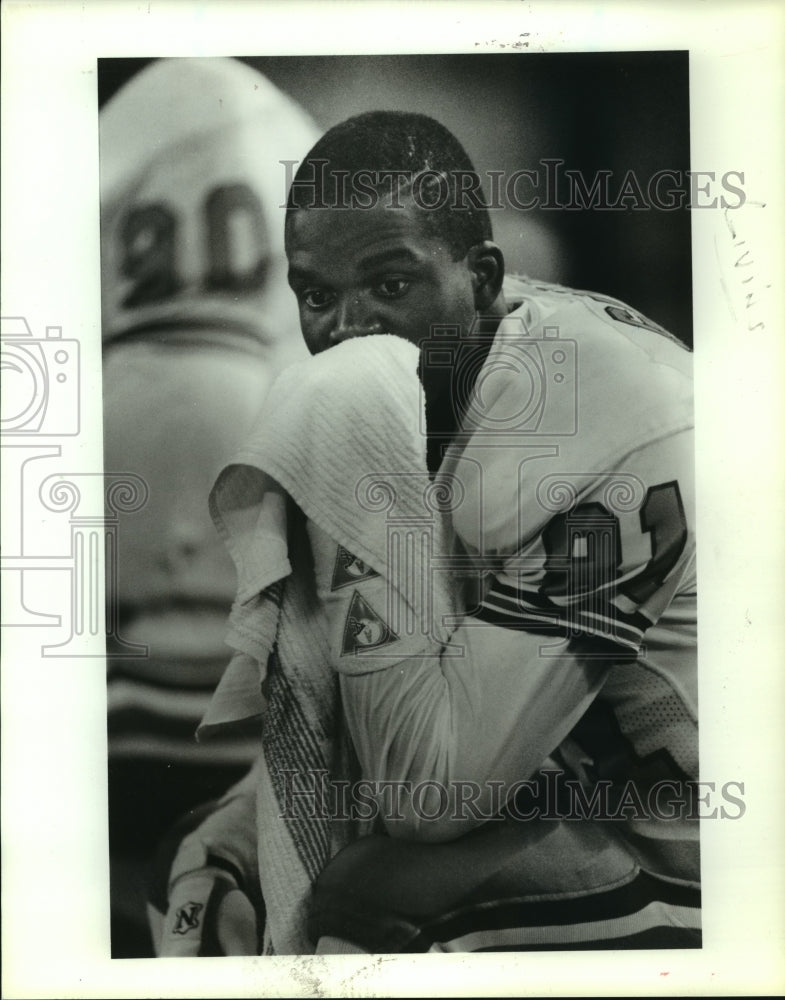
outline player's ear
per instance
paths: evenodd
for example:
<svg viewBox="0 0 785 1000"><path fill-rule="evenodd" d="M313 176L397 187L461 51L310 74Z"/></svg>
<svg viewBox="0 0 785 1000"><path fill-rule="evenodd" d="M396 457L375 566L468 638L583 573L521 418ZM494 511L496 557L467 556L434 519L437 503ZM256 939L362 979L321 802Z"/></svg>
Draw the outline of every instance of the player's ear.
<svg viewBox="0 0 785 1000"><path fill-rule="evenodd" d="M474 292L474 303L477 311L481 312L489 310L498 297L501 290L505 271L505 265L503 253L497 245L490 241L484 241L471 247L467 255L467 263L472 276Z"/></svg>

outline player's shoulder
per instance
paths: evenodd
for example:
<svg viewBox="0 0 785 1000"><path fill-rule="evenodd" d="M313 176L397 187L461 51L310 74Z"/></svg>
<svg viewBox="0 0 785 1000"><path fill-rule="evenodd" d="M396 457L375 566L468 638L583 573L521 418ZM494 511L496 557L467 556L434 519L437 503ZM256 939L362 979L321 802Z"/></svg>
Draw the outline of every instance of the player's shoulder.
<svg viewBox="0 0 785 1000"><path fill-rule="evenodd" d="M553 374L563 389L574 378L575 395L585 427L594 426L590 417L600 418L608 414L608 394L629 397L631 415L654 414L657 420L674 404L679 410L692 408L692 352L683 342L628 304L606 295L513 276L504 283L509 312L499 325L497 336L500 345L534 345L548 381L550 360L558 361ZM646 423L633 420L643 432ZM565 357L572 372L565 373Z"/></svg>
<svg viewBox="0 0 785 1000"><path fill-rule="evenodd" d="M457 533L474 548L482 548L475 534L481 525L485 546L498 551L511 550L538 525L536 490L540 482L578 476L577 494L588 495L594 484L606 484L609 475L632 456L654 456L646 467L654 485L672 478L673 456L651 451L660 441L689 433L694 423L690 352L669 337L638 323L638 316L621 302L558 286L518 280L507 295L511 312L500 323L493 346L466 411L460 457L456 457L453 470L471 497L482 494L482 504L468 502L454 517ZM550 507L539 512L547 521Z"/></svg>
<svg viewBox="0 0 785 1000"><path fill-rule="evenodd" d="M690 353L685 343L659 324L629 304L605 293L579 289L518 275L505 277L504 292L508 305L508 319L524 324L530 336L541 336L557 327L561 336L578 336L588 344L620 351L645 351L649 354L668 356L676 353L686 355Z"/></svg>

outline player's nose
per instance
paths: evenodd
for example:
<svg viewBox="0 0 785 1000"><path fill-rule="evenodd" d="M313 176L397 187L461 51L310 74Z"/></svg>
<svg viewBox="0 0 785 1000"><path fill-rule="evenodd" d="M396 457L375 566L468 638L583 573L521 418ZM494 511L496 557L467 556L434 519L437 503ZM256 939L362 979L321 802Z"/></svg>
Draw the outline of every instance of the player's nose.
<svg viewBox="0 0 785 1000"><path fill-rule="evenodd" d="M372 305L364 295L356 293L344 295L339 301L335 316L335 322L330 335L331 344L337 344L354 338L382 332L381 326L373 311Z"/></svg>

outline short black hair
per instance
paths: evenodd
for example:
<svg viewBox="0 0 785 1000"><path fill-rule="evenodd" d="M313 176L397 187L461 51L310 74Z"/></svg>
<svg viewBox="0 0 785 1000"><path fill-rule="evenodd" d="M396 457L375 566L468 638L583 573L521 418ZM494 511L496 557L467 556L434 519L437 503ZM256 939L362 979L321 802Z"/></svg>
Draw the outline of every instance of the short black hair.
<svg viewBox="0 0 785 1000"><path fill-rule="evenodd" d="M467 153L456 137L441 123L423 114L395 111L372 111L352 117L333 127L317 142L297 169L287 198L287 220L297 210L328 208L338 205L345 208L367 208L373 196L388 187L392 195L394 182L398 191L409 189L422 212L424 229L445 242L455 259L461 259L472 246L493 238L489 212L482 201L480 179ZM347 188L353 192L347 200Z"/></svg>

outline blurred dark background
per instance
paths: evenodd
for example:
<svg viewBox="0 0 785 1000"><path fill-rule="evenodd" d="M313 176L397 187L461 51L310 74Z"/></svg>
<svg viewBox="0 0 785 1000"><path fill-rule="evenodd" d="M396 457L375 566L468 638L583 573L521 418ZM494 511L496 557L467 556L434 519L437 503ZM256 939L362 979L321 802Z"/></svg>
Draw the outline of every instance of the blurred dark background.
<svg viewBox="0 0 785 1000"><path fill-rule="evenodd" d="M460 138L479 172L535 170L544 178L542 159L564 159L562 169L579 171L589 186L598 170L610 171L611 202L616 200L626 172L633 170L645 194L649 179L661 169L678 172L686 192L689 164L689 121L688 52L649 52L543 54L525 53L390 56L241 57L303 106L324 129L353 114L377 108L417 110L439 119ZM496 240L504 249L510 271L622 298L691 345L692 341L690 212L686 206L675 210L625 208L621 210L509 209L492 212ZM121 85L153 59L100 59L98 67L99 104L104 104ZM559 187L558 202L569 201L569 190ZM520 197L529 197L531 189L524 181Z"/></svg>

